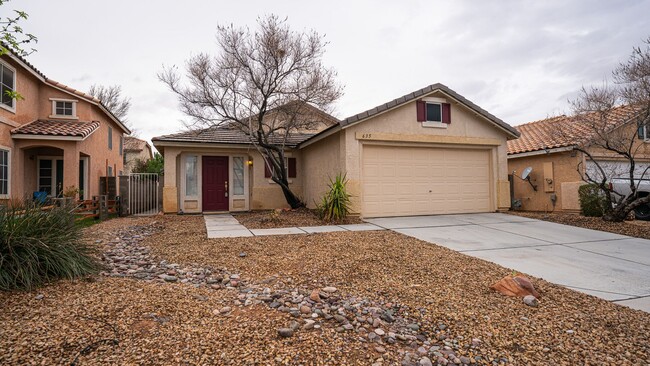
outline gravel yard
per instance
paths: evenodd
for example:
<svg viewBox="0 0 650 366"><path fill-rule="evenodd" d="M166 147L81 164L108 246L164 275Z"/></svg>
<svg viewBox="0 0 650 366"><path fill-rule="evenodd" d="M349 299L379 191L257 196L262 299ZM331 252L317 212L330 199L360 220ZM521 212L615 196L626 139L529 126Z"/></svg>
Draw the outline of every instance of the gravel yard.
<svg viewBox="0 0 650 366"><path fill-rule="evenodd" d="M204 222L201 216L161 216L152 218L111 220L87 229L88 240L101 241L112 269L106 276L93 277L90 281L61 282L31 293L0 293L0 349L0 364L69 364L78 352L96 340L116 338L112 329L93 319L100 319L117 328L118 345L103 344L79 358L79 364L342 364L400 364L411 352L411 361L421 358L420 350L436 363L433 353L454 352L445 360L481 364L590 364L644 365L650 363L650 314L625 308L533 278L542 295L540 307L526 307L520 299L508 298L487 289L510 270L393 232L340 232L324 234L220 239L206 239ZM279 337L277 329L290 327L295 320L306 323L306 315L284 307L290 298L319 311L327 304L340 306L349 319L315 317L317 327L298 329L288 338ZM121 265L124 253L135 251L143 267L153 264L148 272ZM312 290L332 286L338 289L316 304L305 300ZM394 310L392 321L374 318L376 325L356 322L386 309ZM125 239L117 241L115 231L139 224ZM143 280L110 276L145 274ZM390 331L406 335L406 339L391 340ZM273 295L271 303L258 300L267 294ZM206 286L207 280L218 277L220 281Z"/></svg>
<svg viewBox="0 0 650 366"><path fill-rule="evenodd" d="M283 210L276 216L272 210L258 211L254 211L232 214L238 221L248 229L261 229L272 228L295 227L318 226L331 224L320 219L314 210L304 208L302 209L291 210L287 211ZM351 216L342 221L333 224L355 224L362 223L360 218Z"/></svg>
<svg viewBox="0 0 650 366"><path fill-rule="evenodd" d="M586 217L578 214L562 213L551 213L529 212L509 211L508 214L526 217L585 228L603 231L640 238L650 239L650 221L639 221L641 220L625 221L620 223L606 222L597 217Z"/></svg>

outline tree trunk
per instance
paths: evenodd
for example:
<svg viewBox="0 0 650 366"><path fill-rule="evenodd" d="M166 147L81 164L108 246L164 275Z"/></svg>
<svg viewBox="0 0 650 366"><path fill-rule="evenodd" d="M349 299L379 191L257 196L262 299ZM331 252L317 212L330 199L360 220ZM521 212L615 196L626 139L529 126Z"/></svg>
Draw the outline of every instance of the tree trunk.
<svg viewBox="0 0 650 366"><path fill-rule="evenodd" d="M295 209L305 207L305 205L299 197L294 194L288 186L288 182L282 180L279 182L276 181L277 184L279 184L282 190L286 200L292 209Z"/></svg>

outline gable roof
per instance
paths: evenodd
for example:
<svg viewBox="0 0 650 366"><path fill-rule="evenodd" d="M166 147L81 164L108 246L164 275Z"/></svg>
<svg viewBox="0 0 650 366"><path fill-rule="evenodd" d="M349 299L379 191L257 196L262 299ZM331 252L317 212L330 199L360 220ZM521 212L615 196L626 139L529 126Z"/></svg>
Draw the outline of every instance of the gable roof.
<svg viewBox="0 0 650 366"><path fill-rule="evenodd" d="M140 151L144 150L145 147L148 147L148 143L144 140L131 136L125 136L124 141L124 145L123 149L126 151Z"/></svg>
<svg viewBox="0 0 650 366"><path fill-rule="evenodd" d="M68 137L82 140L88 137L99 128L101 122L95 121L90 122L70 121L36 120L11 130L12 138L20 138L20 135L27 135L26 137L42 136L57 137Z"/></svg>
<svg viewBox="0 0 650 366"><path fill-rule="evenodd" d="M581 121L585 116L580 117L562 115L560 116L552 117L515 126L521 135L519 139L507 141L508 155L573 146L591 140L594 136L594 130ZM629 105L617 107L611 110L612 115L610 128L617 128L631 119L637 110ZM561 134L557 132L562 128L566 130L566 125L571 125L572 134ZM588 114L585 118L589 118Z"/></svg>
<svg viewBox="0 0 650 366"><path fill-rule="evenodd" d="M160 136L152 138L153 142L171 142L209 144L207 143L246 145L254 143L257 140L253 137L237 128L224 126L214 126L205 129L193 130L172 134ZM300 143L316 134L299 133L289 134L285 142L285 147L294 148ZM284 137L280 136L270 136L270 143L282 143Z"/></svg>
<svg viewBox="0 0 650 366"><path fill-rule="evenodd" d="M517 130L508 124L467 99L443 84L436 83L402 96L393 100L368 110L349 117L341 121L341 126L346 126L357 123L387 111L403 105L434 92L439 91L467 107L488 120L498 127L505 131L512 138L516 138L520 135Z"/></svg>
<svg viewBox="0 0 650 366"><path fill-rule="evenodd" d="M81 98L88 102L97 106L126 133L130 134L131 130L127 127L98 99L90 95L48 78L38 69L23 57L13 52L10 47L7 47L5 43L0 42L8 51L4 56L7 56L17 63L23 68L27 70L38 79L47 85L71 95Z"/></svg>

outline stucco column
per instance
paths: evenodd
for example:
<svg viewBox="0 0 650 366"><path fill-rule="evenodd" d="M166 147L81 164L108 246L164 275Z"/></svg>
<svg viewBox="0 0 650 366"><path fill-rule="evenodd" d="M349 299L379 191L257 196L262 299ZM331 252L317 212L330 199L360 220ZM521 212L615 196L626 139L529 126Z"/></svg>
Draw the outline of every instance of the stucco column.
<svg viewBox="0 0 650 366"><path fill-rule="evenodd" d="M79 161L80 157L78 144L74 143L69 145L64 148L63 159L63 167L64 171L63 184L62 191L64 192L70 187L79 188ZM77 194L74 198L78 198Z"/></svg>
<svg viewBox="0 0 650 366"><path fill-rule="evenodd" d="M163 213L178 213L178 191L177 182L178 178L177 159L180 153L179 149L167 148L164 151L164 175L163 198Z"/></svg>

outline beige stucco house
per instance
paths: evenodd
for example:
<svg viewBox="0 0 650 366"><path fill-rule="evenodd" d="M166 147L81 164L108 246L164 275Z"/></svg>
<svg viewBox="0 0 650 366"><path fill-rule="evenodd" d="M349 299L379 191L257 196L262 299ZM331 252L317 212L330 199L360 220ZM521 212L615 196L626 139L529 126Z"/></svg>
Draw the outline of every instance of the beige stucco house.
<svg viewBox="0 0 650 366"><path fill-rule="evenodd" d="M140 161L145 162L153 158L152 148L147 141L131 136L125 136L124 141L123 157L124 171L125 174L131 173L135 166Z"/></svg>
<svg viewBox="0 0 650 366"><path fill-rule="evenodd" d="M329 179L339 173L346 173L354 212L365 217L506 211L510 206L507 159L507 141L519 137L515 129L442 84L434 84L340 121L332 118L335 122L317 132L294 134L286 146L290 186L309 207L314 207L326 190ZM250 137L237 130L219 127L152 138L154 146L165 156L164 212L169 212L239 211L287 207L280 188L270 178L261 155L250 142Z"/></svg>
<svg viewBox="0 0 650 366"><path fill-rule="evenodd" d="M2 97L0 105L0 202L31 197L35 191L47 192L47 196L61 196L66 189L74 187L79 190L78 197L86 199L99 194L99 176L117 175L123 168L122 158L123 136L131 132L95 98L50 79L21 57L8 53L0 57L0 82L2 86ZM23 98L13 99L6 95L5 91L17 91Z"/></svg>
<svg viewBox="0 0 650 366"><path fill-rule="evenodd" d="M629 176L629 163L609 152L592 147L588 149L593 160L583 153L575 150L575 146L588 144L594 137L593 129L586 128L577 118L564 115L519 125L515 127L521 134L520 139L508 141L508 169L512 176L512 198L522 205L518 209L529 211L555 211L580 212L578 189L584 183L583 178L587 172L593 177L601 176L595 165L594 160L602 167L608 179ZM639 177L650 162L650 136L646 128L638 129L635 123L628 123L635 111L627 105L612 110L611 127L611 134L621 134L627 138L635 136L636 166L636 173ZM530 183L518 178L527 167L532 168ZM572 136L557 131L573 131Z"/></svg>

